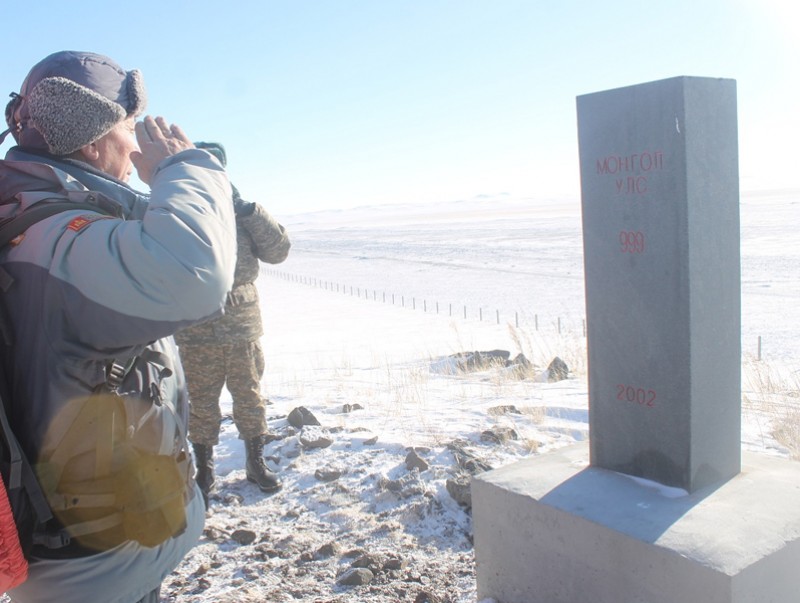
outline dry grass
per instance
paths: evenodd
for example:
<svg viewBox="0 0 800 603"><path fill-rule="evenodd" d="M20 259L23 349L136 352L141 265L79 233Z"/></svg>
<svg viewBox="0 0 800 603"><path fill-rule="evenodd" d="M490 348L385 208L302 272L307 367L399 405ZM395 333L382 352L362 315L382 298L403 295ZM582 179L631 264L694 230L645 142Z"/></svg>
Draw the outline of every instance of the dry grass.
<svg viewBox="0 0 800 603"><path fill-rule="evenodd" d="M579 334L566 331L559 333L555 330L546 335L539 331L531 331L519 328L509 323L508 328L509 335L520 353L524 354L536 367L546 368L555 357L561 358L569 368L571 377L585 378L587 373L587 355L586 338Z"/></svg>
<svg viewBox="0 0 800 603"><path fill-rule="evenodd" d="M534 406L528 407L520 408L520 412L529 417L530 421L534 424L539 425L543 424L546 417L546 408L542 406Z"/></svg>
<svg viewBox="0 0 800 603"><path fill-rule="evenodd" d="M793 459L800 460L800 371L778 366L746 356L743 365L743 411L752 415L759 425L763 425L763 436L772 438L779 444L787 449Z"/></svg>
<svg viewBox="0 0 800 603"><path fill-rule="evenodd" d="M396 354L392 356L379 347L330 349L329 354L317 352L289 371L278 371L266 380L266 390L280 398L294 400L315 410L328 411L337 428L344 429L357 425L368 417L374 417L373 432L381 440L389 433L398 434L411 445L438 446L447 444L453 433L453 422L443 423L442 417L449 413L461 424L465 433L479 433L492 424L513 427L520 437L516 445L530 453L537 451L541 443L532 435L545 419L545 409L537 404L542 395L542 375L555 356L565 361L570 370L570 377L580 378L585 374L586 352L585 340L581 334L547 328L541 332L527 326L517 328L510 325L480 325L478 329L466 328L459 321L453 320L446 325L450 332L447 341L436 340L431 344L421 337L419 354ZM453 374L433 372L432 366L447 360L441 353L452 354L491 349L509 350L511 360L521 353L534 365L521 373L502 362L474 370L457 371ZM481 408L505 401L517 406L521 414L492 418L482 413ZM361 405L365 412L352 414L339 411L344 403ZM481 428L481 415L486 426Z"/></svg>
<svg viewBox="0 0 800 603"><path fill-rule="evenodd" d="M538 440L527 438L522 440L522 444L525 450L526 454L532 455L537 453L541 444Z"/></svg>

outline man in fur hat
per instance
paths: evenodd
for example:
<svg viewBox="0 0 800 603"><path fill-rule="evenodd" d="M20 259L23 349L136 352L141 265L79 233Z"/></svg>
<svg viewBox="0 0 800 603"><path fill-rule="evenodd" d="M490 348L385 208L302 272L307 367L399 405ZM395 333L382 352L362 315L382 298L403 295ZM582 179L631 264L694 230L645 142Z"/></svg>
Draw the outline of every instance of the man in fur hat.
<svg viewBox="0 0 800 603"><path fill-rule="evenodd" d="M55 517L29 550L29 579L7 593L15 603L158 602L160 584L195 544L204 526L203 500L193 478L194 471L186 437L188 404L184 377L172 335L180 328L220 316L232 285L236 255L236 232L230 183L220 162L206 151L197 149L179 127L149 116L137 122L145 107L145 86L138 70L126 71L108 57L88 52L63 51L50 55L34 66L6 108L6 122L17 143L0 163L0 219L16 217L37 206L56 202L77 204L34 224L0 252L0 273L6 286L2 296L12 346L0 349L1 366L12 393L6 413L24 451L36 471ZM134 169L151 190L146 196L126 184Z"/></svg>

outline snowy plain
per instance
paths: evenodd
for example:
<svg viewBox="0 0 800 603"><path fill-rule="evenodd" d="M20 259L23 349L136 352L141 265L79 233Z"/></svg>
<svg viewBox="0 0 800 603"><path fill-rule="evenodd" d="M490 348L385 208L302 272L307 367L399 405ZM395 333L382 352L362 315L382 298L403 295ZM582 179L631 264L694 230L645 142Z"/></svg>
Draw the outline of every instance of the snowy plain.
<svg viewBox="0 0 800 603"><path fill-rule="evenodd" d="M288 229L294 245L285 264L263 267L258 283L265 326L266 369L262 383L273 440L264 448L269 464L281 474L284 488L266 497L244 478L244 447L228 417L216 453L218 482L202 539L162 586L162 601L173 603L251 603L300 601L310 603L478 603L467 483L470 475L585 440L589 437L580 202L576 199L516 199L502 195L433 205L380 206L277 217ZM800 458L800 247L796 240L800 218L800 190L741 195L742 319L742 449L789 459ZM467 365L464 353L496 350L523 355L533 364L524 373L498 365ZM320 422L317 426L293 427L288 415L304 407ZM548 380L547 366L557 356L570 368L566 379ZM221 402L224 415L231 416L231 398L225 390Z"/></svg>
<svg viewBox="0 0 800 603"><path fill-rule="evenodd" d="M582 245L578 199L530 200L499 196L428 206L381 206L279 217L292 236L293 248L285 264L264 267L259 282L265 328L266 370L262 384L269 406L270 429L279 438L267 445L264 453L285 482L282 491L266 498L244 479L244 449L230 420L224 420L222 442L216 447L218 482L203 539L164 584L163 601L201 603L274 601L351 602L477 603L470 509L452 496L449 483L464 483L471 471L495 468L589 438L588 422ZM742 448L789 459L799 455L800 392L800 250L795 229L800 220L800 191L777 191L741 196L743 417ZM523 378L502 366L465 368L458 353L497 350L524 355L534 365ZM319 426L292 427L286 417L301 406L318 418ZM571 370L566 380L548 381L546 367L558 355ZM414 468L407 458L411 450L424 464ZM223 393L223 412L230 414L230 396ZM511 440L490 436L513 433ZM352 578L364 584L342 584Z"/></svg>

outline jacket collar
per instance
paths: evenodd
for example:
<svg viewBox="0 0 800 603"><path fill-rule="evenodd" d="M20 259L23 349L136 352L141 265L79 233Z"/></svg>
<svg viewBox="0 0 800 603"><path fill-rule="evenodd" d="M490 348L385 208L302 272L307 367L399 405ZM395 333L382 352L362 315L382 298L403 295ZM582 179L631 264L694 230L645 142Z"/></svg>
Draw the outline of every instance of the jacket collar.
<svg viewBox="0 0 800 603"><path fill-rule="evenodd" d="M119 204L125 217L141 217L149 199L148 195L137 191L125 183L85 163L76 160L54 156L42 151L26 149L16 146L7 151L5 161L36 163L47 165L55 171L55 177L63 183L71 179L63 177L66 175L77 181L88 190L97 192ZM37 186L41 190L53 191L54 182L49 178L32 181L26 184ZM3 179L0 173L0 186Z"/></svg>

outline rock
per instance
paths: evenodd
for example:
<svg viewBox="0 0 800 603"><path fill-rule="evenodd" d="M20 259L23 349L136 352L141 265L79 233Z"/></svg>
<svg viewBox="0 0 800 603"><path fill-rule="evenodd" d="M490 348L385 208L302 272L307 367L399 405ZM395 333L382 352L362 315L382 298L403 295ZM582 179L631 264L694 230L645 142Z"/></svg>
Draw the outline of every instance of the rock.
<svg viewBox="0 0 800 603"><path fill-rule="evenodd" d="M459 468L467 472L471 475L476 475L485 471L489 471L493 468L487 463L478 458L454 441L446 446L452 453Z"/></svg>
<svg viewBox="0 0 800 603"><path fill-rule="evenodd" d="M342 557L351 558L356 558L367 553L365 550L360 548L351 549L343 553Z"/></svg>
<svg viewBox="0 0 800 603"><path fill-rule="evenodd" d="M534 371L535 368L532 362L525 357L521 352L515 358L508 362L507 371L511 377L520 380L535 376Z"/></svg>
<svg viewBox="0 0 800 603"><path fill-rule="evenodd" d="M335 542L330 542L324 545L323 545L317 549L314 555L316 559L320 559L329 558L337 555L341 548L339 544Z"/></svg>
<svg viewBox="0 0 800 603"><path fill-rule="evenodd" d="M410 471L416 469L421 472L426 470L429 468L429 464L423 459L419 456L416 450L411 450L407 455L405 460L406 468Z"/></svg>
<svg viewBox="0 0 800 603"><path fill-rule="evenodd" d="M351 447L371 446L377 443L378 437L369 430L365 428L355 428L347 430L348 432L345 436L346 440L345 447Z"/></svg>
<svg viewBox="0 0 800 603"><path fill-rule="evenodd" d="M419 473L409 473L397 479L392 480L387 478L383 478L378 482L379 487L389 491L401 498L407 498L425 493L426 487L424 483L419 479Z"/></svg>
<svg viewBox="0 0 800 603"><path fill-rule="evenodd" d="M216 542L221 542L226 541L227 537L226 533L219 529L212 526L208 526L204 529L203 534L208 540Z"/></svg>
<svg viewBox="0 0 800 603"><path fill-rule="evenodd" d="M206 564L201 563L198 567L193 574L194 577L199 577L205 574L209 571L210 567Z"/></svg>
<svg viewBox="0 0 800 603"><path fill-rule="evenodd" d="M487 413L493 416L496 416L508 414L522 414L520 410L514 405L499 405L487 409Z"/></svg>
<svg viewBox="0 0 800 603"><path fill-rule="evenodd" d="M332 469L317 469L314 474L316 479L320 481L327 482L331 482L337 480L344 473L340 470Z"/></svg>
<svg viewBox="0 0 800 603"><path fill-rule="evenodd" d="M206 577L202 577L196 581L193 589L191 594L198 594L203 592L207 590L211 587L211 583Z"/></svg>
<svg viewBox="0 0 800 603"><path fill-rule="evenodd" d="M272 559L278 557L280 557L280 553L268 544L264 543L265 544L260 544L255 547L257 552L260 554L262 559Z"/></svg>
<svg viewBox="0 0 800 603"><path fill-rule="evenodd" d="M521 369L528 370L533 369L533 364L527 358L524 354L520 353L510 362L511 366L517 367Z"/></svg>
<svg viewBox="0 0 800 603"><path fill-rule="evenodd" d="M390 557L384 561L382 569L385 571L397 571L405 569L408 565L408 561L402 558Z"/></svg>
<svg viewBox="0 0 800 603"><path fill-rule="evenodd" d="M352 562L351 567L356 568L368 568L373 574L377 573L382 566L383 565L382 560L378 555L370 553L364 553L357 558Z"/></svg>
<svg viewBox="0 0 800 603"><path fill-rule="evenodd" d="M297 429L300 429L305 426L317 426L321 425L317 418L305 407L301 406L293 409L289 414L287 418L288 423Z"/></svg>
<svg viewBox="0 0 800 603"><path fill-rule="evenodd" d="M341 585L350 586L364 585L368 584L373 580L374 576L373 572L366 568L357 567L346 570L337 580L337 584Z"/></svg>
<svg viewBox="0 0 800 603"><path fill-rule="evenodd" d="M348 404L344 404L342 408L342 412L346 414L351 412L355 410L360 410L364 407L357 403L353 404L346 403Z"/></svg>
<svg viewBox="0 0 800 603"><path fill-rule="evenodd" d="M549 382L554 382L567 379L569 376L569 369L567 365L563 360L556 356L551 362L547 369L547 378Z"/></svg>
<svg viewBox="0 0 800 603"><path fill-rule="evenodd" d="M464 476L460 476L456 478L446 480L446 490L455 501L459 504L466 507L471 508L471 499L470 478Z"/></svg>
<svg viewBox="0 0 800 603"><path fill-rule="evenodd" d="M226 506L241 506L244 500L244 498L241 494L233 492L225 492L223 497L223 501Z"/></svg>
<svg viewBox="0 0 800 603"><path fill-rule="evenodd" d="M305 449L326 448L332 445L334 441L332 437L324 430L313 427L309 428L308 427L302 430L299 436L300 443Z"/></svg>
<svg viewBox="0 0 800 603"><path fill-rule="evenodd" d="M511 440L518 440L519 438L518 434L513 428L507 427L495 427L481 433L480 439L485 442L499 444L503 444Z"/></svg>
<svg viewBox="0 0 800 603"><path fill-rule="evenodd" d="M504 350L491 350L487 351L463 352L455 354L450 357L455 360L459 369L466 372L479 371L499 366L506 367L510 353Z"/></svg>
<svg viewBox="0 0 800 603"><path fill-rule="evenodd" d="M256 533L251 530L243 529L236 529L231 535L231 539L240 544L241 545L250 545L255 541L257 536Z"/></svg>

